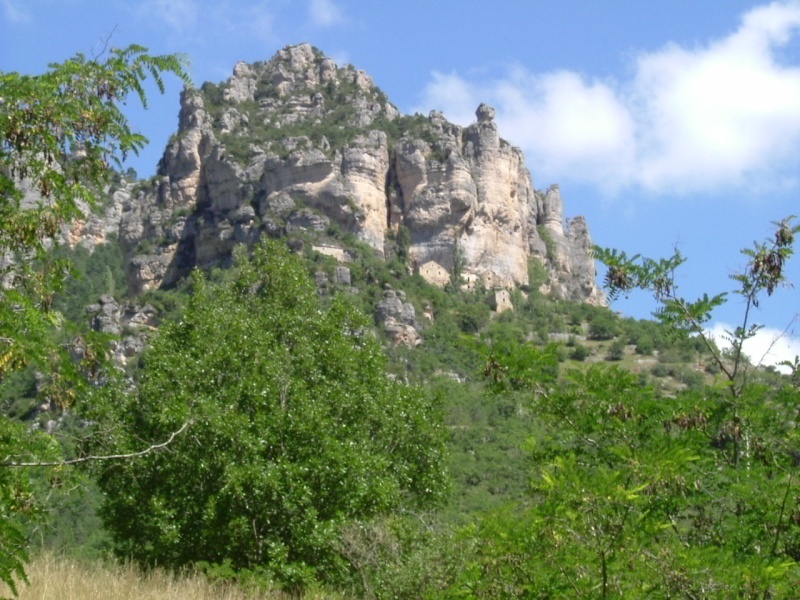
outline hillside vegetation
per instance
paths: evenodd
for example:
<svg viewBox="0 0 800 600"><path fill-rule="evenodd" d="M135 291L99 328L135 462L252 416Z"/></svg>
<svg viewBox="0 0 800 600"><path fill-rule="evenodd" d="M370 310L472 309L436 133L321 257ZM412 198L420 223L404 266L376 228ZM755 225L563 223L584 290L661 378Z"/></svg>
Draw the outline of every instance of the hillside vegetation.
<svg viewBox="0 0 800 600"><path fill-rule="evenodd" d="M134 186L109 174L106 161L143 144L118 112L115 99L140 90L143 76L170 70L185 79L182 61L130 47L101 64L78 57L38 79L9 75L0 81L11 108L0 120L0 181L4 288L0 298L0 443L0 581L33 597L115 597L602 598L792 598L800 583L800 495L797 482L800 363L785 364L789 375L751 365L742 347L758 330L753 311L786 284L784 270L800 230L791 217L775 224L775 236L748 249L729 293L744 306L740 324L729 333L731 348L722 351L704 331L726 293L689 300L678 295L681 254L656 261L598 248L610 299L638 288L653 294L655 321L628 320L599 305L586 227L564 231L556 187L536 220L521 219L529 234L520 272L500 287L487 269L480 278L450 237L449 280L430 285L413 259L436 251L436 235L415 247L413 231L388 219L371 220L372 238L322 216L316 195L294 198L278 194L263 207L272 225L257 219L254 206L230 206L237 193L206 198L180 213L171 204L208 188L163 180ZM112 184L150 202L146 224L128 210L123 246L109 234L90 250L52 242L58 227L82 215L78 200L94 201ZM518 154L499 143L490 107L480 106L478 123L466 133L449 129L467 166L478 143L509 160ZM226 89L205 86L207 100L250 94L290 125L292 117L244 66ZM280 56L318 70L296 70L290 79L306 90L303 73L322 79L331 63L305 45L283 50ZM285 138L252 124L286 169ZM17 175L28 178L46 201L27 211ZM577 265L591 263L576 280L555 266L564 247ZM424 159L411 142L406 150L434 174L455 154ZM377 95L363 73L341 68L343 80ZM322 162L330 166L352 138L344 131ZM358 206L340 194L342 216L360 222ZM180 135L169 143L175 160L192 157ZM337 97L315 89L308 112ZM192 218L195 246L178 235ZM207 158L223 171L233 164L213 152ZM219 128L237 115L212 109ZM394 115L384 97L374 96L385 116ZM250 148L231 139L237 160ZM487 219L488 231L503 230L498 220Z"/></svg>
<svg viewBox="0 0 800 600"><path fill-rule="evenodd" d="M388 359L384 367L357 362L376 378L381 370L415 388L439 414L447 436L444 469L451 488L435 508L359 512L326 530L333 555L321 563L299 549L317 547L306 524L286 542L283 567L273 559L240 559L219 540L217 556L203 556L196 541L188 546L194 554L173 564L198 566L213 579L310 590L322 582L329 591L357 597L541 597L542 593L573 596L724 597L741 588L788 598L795 580L796 513L793 448L798 393L791 380L771 369L754 369L742 354L722 351L674 324L624 319L607 309L551 299L536 292L513 293L514 310L495 315L488 307L488 291L441 290L406 272L397 258L381 262L370 249L353 243L352 289L311 286L312 274L332 270L336 263L305 246L291 279L277 288L288 300L285 318L270 310L257 311L211 302L232 324L213 318L233 338L201 351L201 340L220 340L219 334L177 339L175 349L146 352L133 373L146 382L150 365L177 359L176 371L156 387L160 394L186 376L188 397L197 396L198 371L189 370L191 350L230 364L215 379L235 371L234 361L252 362L256 346L246 338L278 326L295 338L309 317L289 316L308 300L337 312L337 305L370 308L388 284L433 318L419 328L424 343L414 349L382 340ZM99 510L115 521L110 535L87 539L78 533L92 522L93 492L73 506L71 523L54 513L43 547L91 557L115 548L120 557L137 556L136 546L158 552L163 565L170 541L152 542L178 525L177 516L201 510L189 520L194 531L225 495L238 489L244 505L224 509L235 521L263 484L256 483L268 461L248 467L200 502L197 491L185 494L188 504L174 512L165 496L159 525L144 527L141 517L128 522L129 509ZM166 310L159 337L193 322L191 304L214 290L255 290L233 271L212 272L202 291L153 292L149 299ZM241 404L225 419L244 450L246 427L232 424L257 406L243 396L256 380L248 374L231 391ZM112 484L107 491L126 499L135 488L119 479L119 466L92 471ZM207 460L188 447L174 446L162 458L176 457L184 473ZM162 439L186 420L174 402L152 405L172 415L152 439ZM218 441L207 438L201 444L219 464L207 474L242 460L227 457ZM321 450L320 426L312 426L299 448ZM26 396L35 404L36 385L23 386L19 375L13 404ZM232 323L261 314L272 315L274 325L236 325ZM112 280L105 269L95 269L78 285L92 289L91 280ZM63 419L59 436L92 438ZM138 437L143 435L140 399L130 405ZM311 512L304 507L298 515L320 519L333 497ZM154 497L147 493L129 507L140 506L152 514ZM173 495L181 478L158 468ZM112 392L104 410L119 411L119 391ZM265 431L276 409L269 407L256 431ZM357 502L353 492L339 491L335 501ZM365 471L362 483L375 492L377 479ZM267 519L285 519L295 510L286 506ZM276 495L288 502L296 483ZM342 457L341 468L354 469L353 458ZM131 469L147 469L145 461L130 461ZM725 376L735 365L739 372L731 381ZM126 542L128 526L139 542ZM316 460L311 470L329 468ZM187 479L198 484L211 475ZM324 348L322 337L310 347ZM263 265L252 274L270 272ZM448 488L433 482L440 494ZM222 529L234 534L235 524Z"/></svg>

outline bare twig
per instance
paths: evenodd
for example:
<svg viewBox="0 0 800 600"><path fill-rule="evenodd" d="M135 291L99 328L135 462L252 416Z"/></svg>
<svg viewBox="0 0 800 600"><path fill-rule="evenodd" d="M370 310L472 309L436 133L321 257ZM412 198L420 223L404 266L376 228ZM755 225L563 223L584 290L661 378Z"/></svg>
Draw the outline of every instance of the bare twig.
<svg viewBox="0 0 800 600"><path fill-rule="evenodd" d="M96 61L106 53L108 49L110 41L114 34L118 26L115 24L111 30L101 40L103 46L99 53L93 54L92 60Z"/></svg>
<svg viewBox="0 0 800 600"><path fill-rule="evenodd" d="M171 444L175 438L186 430L192 422L188 420L182 427L171 433L168 439L162 443L154 444L143 450L136 452L124 454L103 455L99 456L91 455L83 457L60 461L42 462L20 462L9 460L0 463L0 467L54 467L67 466L89 462L115 460L122 460L140 457L164 448Z"/></svg>
<svg viewBox="0 0 800 600"><path fill-rule="evenodd" d="M764 362L767 356L770 355L774 347L778 342L792 333L791 329L797 322L800 317L800 315L795 315L783 330L782 332L773 336L771 341L766 350L756 364L757 366L761 366Z"/></svg>

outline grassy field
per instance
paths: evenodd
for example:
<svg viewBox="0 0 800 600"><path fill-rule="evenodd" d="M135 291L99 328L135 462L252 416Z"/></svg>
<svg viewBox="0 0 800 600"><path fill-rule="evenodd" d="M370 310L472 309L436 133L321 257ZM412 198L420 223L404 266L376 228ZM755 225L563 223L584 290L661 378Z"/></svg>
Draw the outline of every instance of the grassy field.
<svg viewBox="0 0 800 600"><path fill-rule="evenodd" d="M53 555L44 555L34 558L28 569L30 585L20 584L19 600L227 600L254 600L259 599L282 600L294 597L277 591L248 591L234 585L209 582L202 574L190 572L175 575L161 570L156 570L145 573L135 566L128 564L123 565L105 562L86 562ZM313 592L302 596L308 600L336 599L343 600L345 597L327 592ZM11 591L0 585L0 597L12 597Z"/></svg>

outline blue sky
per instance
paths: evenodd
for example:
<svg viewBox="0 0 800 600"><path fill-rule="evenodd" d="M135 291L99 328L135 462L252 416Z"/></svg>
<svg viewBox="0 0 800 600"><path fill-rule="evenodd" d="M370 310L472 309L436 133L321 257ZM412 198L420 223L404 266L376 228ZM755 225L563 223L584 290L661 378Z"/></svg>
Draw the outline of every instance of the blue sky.
<svg viewBox="0 0 800 600"><path fill-rule="evenodd" d="M501 135L525 151L536 188L559 182L568 215L585 214L596 243L656 257L668 255L676 245L690 259L678 279L686 296L730 290L729 275L744 264L738 250L770 234L770 223L800 210L800 2L613 0L603 2L531 0L407 0L402 3L359 0L0 0L0 70L35 73L78 52L97 54L110 34L112 45L143 44L156 53L182 52L190 56L195 83L227 79L236 61L266 60L284 45L308 41L339 61L367 71L403 112L442 110L450 120L468 125L480 101L495 105ZM132 165L143 175L151 175L168 137L177 128L178 86L174 83L164 97L151 96L151 108L146 113L131 107L131 120L153 143ZM768 326L760 348L787 325L800 337L800 323L791 324L800 309L798 290L791 287L764 301L755 319ZM645 318L654 306L646 297L614 303L614 309ZM717 316L719 322L737 323L742 307L735 297ZM800 353L797 337L780 355ZM800 262L791 266L790 277L800 285ZM763 348L751 350L760 359Z"/></svg>

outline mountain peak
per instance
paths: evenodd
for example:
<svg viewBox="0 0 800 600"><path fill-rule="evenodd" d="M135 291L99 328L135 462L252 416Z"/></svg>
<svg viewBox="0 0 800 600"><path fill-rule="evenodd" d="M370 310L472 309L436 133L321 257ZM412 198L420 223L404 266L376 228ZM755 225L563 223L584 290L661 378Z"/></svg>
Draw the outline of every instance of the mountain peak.
<svg viewBox="0 0 800 600"><path fill-rule="evenodd" d="M221 84L208 83L183 95L179 131L167 146L154 187L141 193L124 215L121 236L131 256L138 254L143 238L159 241L153 260L132 260L131 280L135 290L172 283L195 266L226 264L236 243L253 243L263 235L311 235L335 246L335 231L354 235L382 255L401 231L409 243L403 252L407 268L439 285L451 279L468 287L507 288L531 285L532 264L541 264L548 276L542 288L565 298L602 303L602 294L596 286L590 238L584 221L572 230L564 221L561 198L557 186L545 192L534 191L523 153L499 137L494 108L482 103L476 110L477 122L465 128L448 122L440 112L432 111L429 116L400 114L368 74L349 65L342 67L309 44L285 47L267 62L237 63L230 78Z"/></svg>
<svg viewBox="0 0 800 600"><path fill-rule="evenodd" d="M249 64L241 61L235 65L233 75L228 81L228 90L225 99L232 102L257 101L267 97L283 97L300 94L312 90L317 91L320 87L328 85L337 86L342 83L352 84L362 93L370 94L376 91L373 79L363 71L357 70L350 65L341 67L333 60L316 48L307 43L284 47L268 61Z"/></svg>

